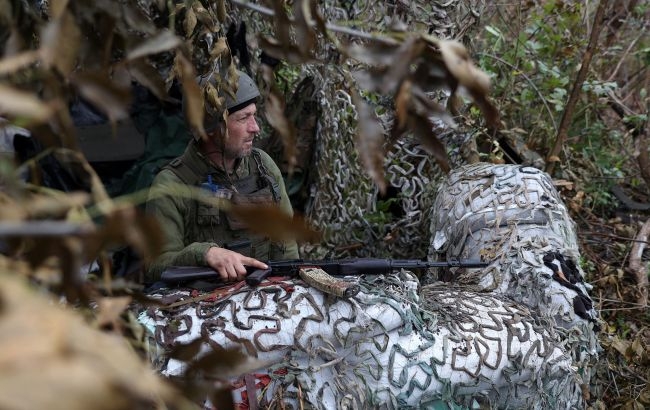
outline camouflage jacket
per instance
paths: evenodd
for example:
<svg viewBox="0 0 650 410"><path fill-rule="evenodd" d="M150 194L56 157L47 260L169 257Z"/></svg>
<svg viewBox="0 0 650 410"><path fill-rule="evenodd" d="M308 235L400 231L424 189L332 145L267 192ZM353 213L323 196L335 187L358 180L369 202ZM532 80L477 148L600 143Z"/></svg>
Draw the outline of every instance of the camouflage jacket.
<svg viewBox="0 0 650 410"><path fill-rule="evenodd" d="M215 165L198 150L196 143L191 142L183 155L174 160L157 174L150 190L146 208L148 213L157 218L165 234L165 239L162 252L156 260L147 267L147 281L156 281L163 270L171 266L206 266L205 254L210 247L226 247L263 261L299 258L297 242L272 243L268 238L254 235L225 211L196 200L199 190L186 188L190 186L208 188L208 194L221 195L224 191L230 195L234 190L238 199L259 204L275 202L290 216L293 212L280 171L268 154L256 148L250 156L238 160L233 171L230 175Z"/></svg>

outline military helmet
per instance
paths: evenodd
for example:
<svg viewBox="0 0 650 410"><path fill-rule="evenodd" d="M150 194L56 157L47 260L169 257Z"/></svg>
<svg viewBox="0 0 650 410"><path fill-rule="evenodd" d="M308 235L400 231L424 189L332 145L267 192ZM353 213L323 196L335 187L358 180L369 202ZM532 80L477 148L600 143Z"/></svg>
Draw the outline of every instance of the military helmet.
<svg viewBox="0 0 650 410"><path fill-rule="evenodd" d="M226 108L230 114L240 109L244 108L260 96L259 90L252 78L245 73L237 69L238 76L239 75L237 91L234 99L226 92Z"/></svg>
<svg viewBox="0 0 650 410"><path fill-rule="evenodd" d="M237 74L239 78L237 82L237 90L235 94L235 98L223 89L223 87L219 87L219 97L225 98L225 103L223 108L227 109L229 115L251 104L260 96L260 92L252 78L242 71L237 70ZM218 127L223 117L223 111L217 112L206 102L205 109L205 117L203 125L206 131L211 131ZM198 77L197 81L202 90L208 82L215 86L216 82L215 73L209 73L209 74Z"/></svg>
<svg viewBox="0 0 650 410"><path fill-rule="evenodd" d="M238 83L234 100L231 95L223 90L223 87L219 87L219 97L225 98L225 109L231 114L247 106L256 101L260 94L259 90L252 78L248 75L240 70L236 70L238 77ZM221 122L223 112L217 112L209 107L206 102L205 110L204 127L207 133L219 126ZM202 90L203 90L208 82L216 87L216 73L211 72L196 78L196 80ZM185 106L182 108L185 110Z"/></svg>

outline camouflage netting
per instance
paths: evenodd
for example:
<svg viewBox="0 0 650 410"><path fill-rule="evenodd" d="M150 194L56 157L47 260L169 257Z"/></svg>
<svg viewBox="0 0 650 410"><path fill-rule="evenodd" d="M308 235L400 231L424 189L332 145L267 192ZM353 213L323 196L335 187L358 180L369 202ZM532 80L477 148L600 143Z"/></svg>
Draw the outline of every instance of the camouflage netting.
<svg viewBox="0 0 650 410"><path fill-rule="evenodd" d="M574 225L547 174L533 168L509 165L479 164L458 167L441 183L431 211L431 258L468 258L492 261L486 269L453 269L440 275L449 281L424 284L406 270L379 277L348 278L359 284L362 292L351 298L334 298L296 279L270 279L251 289L244 283L218 290L201 300L191 299L191 290L163 290L155 296L174 309L150 309L139 316L155 338L156 345L170 349L200 339L203 350L236 348L263 362L260 369L232 383L236 401L249 406L254 399L263 407L285 406L296 409L307 404L313 408L419 408L425 406L445 408L464 407L553 409L558 408L583 408L590 392L599 350L595 330L599 323L578 263ZM188 364L163 355L157 358L165 375L187 377Z"/></svg>
<svg viewBox="0 0 650 410"><path fill-rule="evenodd" d="M312 77L321 79L317 100L323 113L320 118L317 131L317 146L314 158L315 175L306 212L311 222L326 232L325 239L318 249L305 248L305 253L323 257L323 251L338 248L347 250L350 254L361 256L423 257L428 239L429 210L433 201L433 184L442 174L439 168L426 152L410 141L401 141L393 145L387 156L386 174L394 196L383 200L383 209L377 188L361 167L354 141L355 125L355 111L349 94L342 88L333 87L334 70L329 70L327 84L317 72ZM335 256L346 255L345 250Z"/></svg>
<svg viewBox="0 0 650 410"><path fill-rule="evenodd" d="M313 156L314 175L306 211L311 222L326 232L325 239L317 248L304 247L304 254L318 258L335 249L334 256L388 256L396 258L423 258L429 242L429 222L437 185L445 175L429 154L424 151L416 141L409 139L398 141L389 147L385 163L386 178L389 188L387 196L382 196L361 166L355 144L356 113L350 96L343 87L337 88L335 84L344 82L341 77L336 78L336 69L327 68L326 76L312 68L310 76L316 82L318 91L315 97L322 113L318 122L316 151ZM460 150L467 145L468 135L450 131L440 125L437 136L446 143L452 164L460 164L464 158Z"/></svg>
<svg viewBox="0 0 650 410"><path fill-rule="evenodd" d="M333 62L322 64L303 64L296 83L308 79L312 93L295 95L287 100L288 110L295 108L300 111L293 120L297 127L303 126L308 116L303 107L310 106L319 114L314 129L299 130L298 170L309 168L303 211L313 225L325 232L325 239L317 246L305 246L302 250L303 257L386 256L408 258L424 258L428 246L430 211L438 182L444 174L432 157L413 140L408 138L386 145L385 173L389 189L386 195L380 195L376 186L363 168L355 141L357 114L351 95L350 85L344 77L342 70L353 72L356 68L350 64L340 68L336 61L339 57L337 52L326 48L318 52ZM380 3L359 1L351 2L327 1L321 9L324 19L329 22L349 20L366 21L367 27L426 32L442 39L463 37L476 24L485 4L481 1L453 1L425 1ZM271 32L271 27L252 10L235 9L240 19L246 21L250 37L254 39L256 34ZM459 138L464 139L466 135L446 133L446 141L453 160L459 161ZM258 143L282 164L282 149L269 147L269 141L262 141ZM390 112L385 98L380 97L376 106L381 111ZM392 120L387 113L380 118L386 131ZM353 36L348 41L356 41Z"/></svg>
<svg viewBox="0 0 650 410"><path fill-rule="evenodd" d="M547 174L537 169L523 166L486 164L460 166L440 185L434 206L435 211L431 224L430 259L477 258L494 262L486 269L460 269L452 268L453 272L444 272L441 276L464 287L506 296L529 307L536 316L552 319L563 340L570 348L585 383L589 383L597 357L599 346L594 329L599 329L598 316L588 292L592 288L584 279L573 221Z"/></svg>
<svg viewBox="0 0 650 410"><path fill-rule="evenodd" d="M204 354L214 348L238 348L267 365L243 378L232 382L235 401L245 407L330 409L335 408L448 408L485 406L489 408L581 408L583 400L579 376L572 367L571 357L550 323L537 317L525 307L500 296L474 292L446 286L429 286L420 292L418 280L405 270L394 275L360 278L361 292L350 299L332 298L295 280L265 282L258 288L239 286L215 292L210 300L192 302L189 291L168 291L156 296L177 307L170 310L149 310L140 314L140 321L149 328L159 346L170 348L201 339ZM183 376L189 368L185 362L160 356L161 371L168 376ZM209 375L218 381L218 375Z"/></svg>

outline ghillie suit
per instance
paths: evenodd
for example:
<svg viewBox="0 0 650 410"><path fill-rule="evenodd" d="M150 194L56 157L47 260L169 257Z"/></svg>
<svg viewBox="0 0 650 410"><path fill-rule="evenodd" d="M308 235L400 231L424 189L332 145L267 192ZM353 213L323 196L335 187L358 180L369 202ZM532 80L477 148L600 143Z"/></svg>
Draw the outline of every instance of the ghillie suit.
<svg viewBox="0 0 650 410"><path fill-rule="evenodd" d="M236 348L263 362L263 368L232 382L235 401L245 406L287 406L294 409L308 404L314 408L447 408L484 406L488 408L583 408L599 347L594 332L598 321L579 267L574 225L547 174L532 168L508 165L476 164L457 168L440 186L433 208L431 258L472 258L492 261L489 267L440 273L452 281L422 285L410 272L402 271L390 275L355 278L362 291L352 298L333 298L297 279L270 279L253 289L242 283L215 291L199 301L191 299L191 290L165 290L155 296L174 308L142 312L140 319L150 330L158 346L173 348L200 339L204 354L212 349ZM170 376L192 376L190 364L163 355L157 358L162 372Z"/></svg>

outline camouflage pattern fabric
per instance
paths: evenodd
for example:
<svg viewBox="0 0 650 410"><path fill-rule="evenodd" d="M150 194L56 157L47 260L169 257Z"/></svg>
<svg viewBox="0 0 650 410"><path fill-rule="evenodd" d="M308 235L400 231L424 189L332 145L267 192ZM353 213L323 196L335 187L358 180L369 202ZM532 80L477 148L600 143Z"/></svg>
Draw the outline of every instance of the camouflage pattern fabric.
<svg viewBox="0 0 650 410"><path fill-rule="evenodd" d="M510 298L530 308L535 317L550 319L574 357L574 364L579 367L585 384L589 383L599 349L595 331L599 328L598 315L589 296L590 285L584 281L574 223L555 188L549 175L535 168L523 166L479 163L460 167L452 171L447 179L440 185L434 206L435 210L431 225L430 259L477 258L494 262L487 269L456 269L452 272L442 272L453 284Z"/></svg>
<svg viewBox="0 0 650 410"><path fill-rule="evenodd" d="M552 409L557 408L582 408L599 349L595 333L598 318L588 294L589 288L577 263L578 254L573 223L546 173L532 168L505 165L477 164L457 168L440 186L431 219L431 258L444 257L480 258L493 261L488 268L440 272L451 281L423 284L409 272L403 271L388 276L357 278L361 291L353 298L332 298L296 279L271 280L252 290L243 283L215 292L210 301L180 304L173 311L150 310L139 317L150 330L158 346L168 348L203 337L208 339L204 346L238 347L244 352L270 364L254 373L257 387L251 392L240 380L232 381L236 400L246 407L253 398L266 407L276 402L296 409L306 404L312 408L467 408L471 407ZM184 373L185 363L158 356L162 373L171 376ZM190 290L166 290L157 295L167 303L190 298Z"/></svg>
<svg viewBox="0 0 650 410"><path fill-rule="evenodd" d="M243 285L216 293L212 300L178 306L174 311L143 312L139 318L153 333L159 346L170 347L205 337L204 347L240 348L248 354L270 365L253 373L256 387L252 392L239 380L232 381L235 401L246 407L253 398L262 408L303 408L325 409L338 408L466 408L478 406L524 408L580 408L582 395L571 357L560 343L551 323L535 319L526 307L495 295L477 293L446 286L430 286L420 291L417 279L405 271L382 277L365 277L358 281L362 291L352 298L329 298L298 280L265 282L255 290ZM186 363L162 357L160 361L162 374L177 377L185 371ZM190 297L190 291L165 292L164 298L167 303Z"/></svg>

